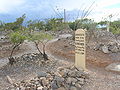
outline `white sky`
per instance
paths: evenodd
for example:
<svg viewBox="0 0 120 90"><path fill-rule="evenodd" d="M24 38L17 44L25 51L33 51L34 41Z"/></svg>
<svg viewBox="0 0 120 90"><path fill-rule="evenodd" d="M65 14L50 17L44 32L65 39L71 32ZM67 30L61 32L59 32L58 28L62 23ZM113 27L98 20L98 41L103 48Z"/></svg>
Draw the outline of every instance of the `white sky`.
<svg viewBox="0 0 120 90"><path fill-rule="evenodd" d="M18 12L16 11L20 8L28 10L30 9L33 10L45 9L43 8L49 6L47 5L57 6L62 9L67 9L65 10L71 11L75 9L81 9L79 8L84 9L86 6L87 8L95 1L95 4L93 6L93 10L89 16L87 17L95 19L95 21L99 21L104 19L105 18L109 15L111 14L116 15L111 19L114 20L120 18L120 0L4 0L0 0L0 14L10 14L12 11L12 13L14 12Z"/></svg>

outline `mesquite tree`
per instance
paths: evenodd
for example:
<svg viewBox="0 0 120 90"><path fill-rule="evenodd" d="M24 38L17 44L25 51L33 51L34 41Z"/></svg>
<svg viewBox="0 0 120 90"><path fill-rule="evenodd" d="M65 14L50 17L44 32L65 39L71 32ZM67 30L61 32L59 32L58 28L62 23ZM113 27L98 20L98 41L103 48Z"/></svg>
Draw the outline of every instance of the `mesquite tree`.
<svg viewBox="0 0 120 90"><path fill-rule="evenodd" d="M48 42L48 41L52 39L52 35L45 33L40 33L41 39L40 41L43 47L43 56L45 60L48 60L48 56L47 56L46 52L45 48L46 50L46 45Z"/></svg>
<svg viewBox="0 0 120 90"><path fill-rule="evenodd" d="M52 39L52 35L49 34L45 32L35 32L31 34L29 34L28 39L33 42L34 42L36 47L39 52L39 53L43 55L44 60L48 60L48 57L46 53L46 45L48 41ZM42 45L42 53L39 47L40 42Z"/></svg>
<svg viewBox="0 0 120 90"><path fill-rule="evenodd" d="M13 45L12 46L12 50L9 57L9 63L12 64L16 61L15 60L13 57L14 50L22 44L26 38L25 35L24 35L20 32L13 32L9 35L10 37L10 41L11 41Z"/></svg>
<svg viewBox="0 0 120 90"><path fill-rule="evenodd" d="M39 53L42 54L41 49L40 51L39 44L41 39L41 35L40 37L39 33L32 33L34 32L30 33L30 31L27 36L28 41L30 41L34 42L35 45Z"/></svg>

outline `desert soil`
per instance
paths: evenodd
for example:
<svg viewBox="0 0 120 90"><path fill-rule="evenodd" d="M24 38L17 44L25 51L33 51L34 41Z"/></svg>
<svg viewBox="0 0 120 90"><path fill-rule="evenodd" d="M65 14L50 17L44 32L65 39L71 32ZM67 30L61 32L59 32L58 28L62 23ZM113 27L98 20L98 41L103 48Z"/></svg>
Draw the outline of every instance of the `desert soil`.
<svg viewBox="0 0 120 90"><path fill-rule="evenodd" d="M112 54L104 54L104 53L100 51L96 51L91 49L88 47L87 48L86 63L87 63L86 67L88 71L90 74L90 81L84 85L83 90L120 90L120 73L118 72L112 72L105 70L105 67L114 62L120 62L120 57L118 53L117 54L116 60L113 60ZM70 45L69 45L68 41L63 39L64 40L60 40L56 42L49 44L49 50L48 48L49 53L51 53L56 57L60 59L63 59L69 62L73 62L73 64L75 60L74 57L75 57L74 54L74 46Z"/></svg>
<svg viewBox="0 0 120 90"><path fill-rule="evenodd" d="M113 58L111 54L105 54L100 51L96 51L92 50L91 49L87 47L87 54L86 61L87 65L86 66L88 71L90 75L90 80L84 85L83 90L119 90L120 88L120 73L116 72L105 71L105 67L108 65L114 62L119 62L120 60L118 58L120 58L120 56L117 56L117 61L112 59ZM57 41L53 42L52 42L47 45L47 52L51 58L58 59L56 60L61 60L62 63L61 64L65 63L64 65L70 64L74 64L74 46L70 45L66 42L68 41L64 39L60 40ZM6 77L4 75L8 74L16 80L19 79L17 80L25 79L24 75L25 76L29 74L30 75L25 78L30 78L34 76L36 76L35 75L30 68L31 71L28 71L27 67L25 70L21 69L20 72L19 72L12 74L10 73L13 73L9 70L6 72L4 72L0 70L0 81L0 87L6 87L3 85L9 85L8 83L6 84ZM16 51L18 52L13 54L15 55L22 54L24 54L19 52L26 50L24 49L27 49L26 53L31 52L35 52L36 50L33 44L29 43L30 44L25 44L21 47L25 47L23 49L19 49L22 51ZM5 57L9 56L7 55L9 54L3 54L0 56ZM41 48L41 45L40 46ZM27 71L29 72L26 72Z"/></svg>

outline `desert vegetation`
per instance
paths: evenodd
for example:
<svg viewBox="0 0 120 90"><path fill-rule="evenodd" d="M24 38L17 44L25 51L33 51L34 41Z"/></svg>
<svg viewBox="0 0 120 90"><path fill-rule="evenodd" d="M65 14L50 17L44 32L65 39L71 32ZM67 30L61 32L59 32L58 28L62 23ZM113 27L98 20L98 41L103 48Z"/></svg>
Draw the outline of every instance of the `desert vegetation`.
<svg viewBox="0 0 120 90"><path fill-rule="evenodd" d="M17 18L12 22L7 23L7 22L0 21L0 79L0 88L3 88L3 90L82 90L80 89L87 90L97 90L99 85L101 90L107 90L106 87L109 87L109 90L118 90L120 82L118 78L120 73L119 67L114 67L120 64L120 19L112 21L105 19L97 22L93 19L86 17L92 12L94 3L88 7L84 8L81 16L79 16L79 12L75 19L71 21L72 20L66 20L65 8L63 17L60 12L54 9L54 12L59 16L51 18L42 20L38 19L33 20L27 19L27 15L25 14ZM75 56L75 31L78 29L82 29L86 30L86 66L88 71L83 70L82 68L78 68L74 66ZM112 14L107 16L112 19ZM108 80L113 77L110 81Z"/></svg>

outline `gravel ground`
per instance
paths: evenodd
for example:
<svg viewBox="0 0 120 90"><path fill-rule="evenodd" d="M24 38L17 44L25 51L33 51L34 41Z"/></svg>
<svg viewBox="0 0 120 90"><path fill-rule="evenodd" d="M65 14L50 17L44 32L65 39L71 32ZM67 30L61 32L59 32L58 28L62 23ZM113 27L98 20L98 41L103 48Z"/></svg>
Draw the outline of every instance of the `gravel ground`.
<svg viewBox="0 0 120 90"><path fill-rule="evenodd" d="M106 66L114 62L116 62L116 61L112 59L112 55L111 57L107 54L105 54L99 51L95 51L88 48L87 49L87 68L90 75L90 79L86 85L84 85L83 90L120 90L120 73L107 71L105 69ZM50 48L51 52L54 57L54 54L56 58L61 58L59 59L67 58L63 60L66 60L70 62L74 63L74 56L73 54L72 58L68 56L66 52L70 52L68 51L72 50L73 46L69 46L65 43L67 40L66 41L62 40L64 41L52 43L49 48ZM119 62L119 58L120 56L116 54L117 55L116 59L118 59L117 62ZM66 45L68 46L67 49L68 47L67 51L64 47ZM54 53L53 50L56 50ZM61 52L62 51L64 52ZM57 56L59 57L56 57ZM70 58L72 59L69 59Z"/></svg>
<svg viewBox="0 0 120 90"><path fill-rule="evenodd" d="M90 74L90 82L89 80L87 84L86 82L86 84L83 88L83 90L120 90L120 73L110 72L109 72L104 69L106 66L107 65L114 62L115 61L110 59L113 59L107 55L100 52L89 51L90 54L87 55L88 58L90 58L87 62L87 67L88 71ZM19 68L14 70L12 67L11 70L5 70L5 71L1 69L0 72L0 89L2 86L2 88L11 85L7 82L6 75L8 75L12 78L19 81L21 79L26 79L28 77L32 78L31 77L35 76L35 72L34 74L33 70L39 70L41 69L36 69L35 67L27 69L25 69ZM54 55L54 53L50 54L50 50L49 48L51 47L52 48L54 47L55 48L55 46L59 47L63 50L61 51L68 51L63 48L61 48L60 45L62 45L64 44L60 42L59 46L57 46L57 45L52 46L48 47L47 50L48 51L49 51L49 55L51 55L51 57L53 57L57 60L61 60L60 63L59 63L60 65L58 66L63 66L64 64L66 66L74 63L74 60L67 60L67 56L65 60L63 56L65 56L65 55L61 53L63 52L59 52L62 54L58 54L58 56L57 58L56 53L54 57ZM57 52L60 50L57 48L55 49L54 50L58 50ZM15 74L14 72L16 71L17 73ZM103 64L104 65L101 65L99 64ZM53 66L56 66L54 64ZM71 48L70 46L69 48ZM53 50L51 51L53 52ZM117 57L119 57L118 55ZM63 60L60 59L63 58L61 59L63 59ZM5 90L4 88L3 90ZM59 57L60 57L62 58L60 58ZM104 60L104 63L103 62ZM93 63L90 63L91 62ZM56 65L57 66L59 65L57 65ZM56 67L53 67L54 68Z"/></svg>
<svg viewBox="0 0 120 90"><path fill-rule="evenodd" d="M87 82L85 86L84 84L83 90L120 90L120 73L110 72L107 71L103 68L94 67L93 65L89 65L87 68L89 72L90 76L90 80L88 84Z"/></svg>
<svg viewBox="0 0 120 90"><path fill-rule="evenodd" d="M60 67L66 67L66 65L68 66L73 64L65 61L52 60L54 59L52 58L50 58L50 62L49 60L46 64L43 64L39 65L39 63L34 64L30 62L27 62L27 64L22 61L23 64L20 63L22 62L18 62L13 65L14 66L9 65L9 64L5 66L0 69L0 90L6 90L6 88L11 87L11 84L8 82L7 77L7 76L11 76L10 77L14 83L19 83L19 82L24 80L25 81L30 80L35 77L37 76L37 72L46 71L51 71L56 72L57 68Z"/></svg>

